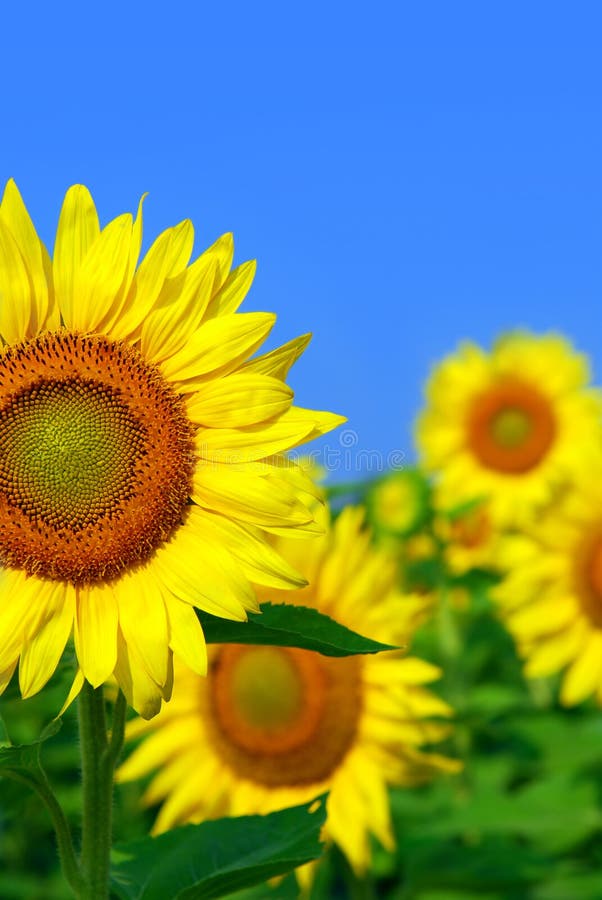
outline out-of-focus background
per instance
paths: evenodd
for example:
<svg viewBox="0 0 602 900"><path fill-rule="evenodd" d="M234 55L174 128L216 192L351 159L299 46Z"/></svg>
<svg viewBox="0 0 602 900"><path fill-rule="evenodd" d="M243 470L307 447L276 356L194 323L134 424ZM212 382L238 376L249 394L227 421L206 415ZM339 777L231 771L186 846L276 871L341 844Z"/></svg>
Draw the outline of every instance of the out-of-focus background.
<svg viewBox="0 0 602 900"><path fill-rule="evenodd" d="M600 34L602 14L599 4L442 2L306 3L160 4L107 2L103 4L9 4L2 12L0 178L14 176L46 241L51 244L65 187L80 180L91 188L103 220L135 207L142 192L150 192L145 211L146 243L167 225L189 216L196 226L198 251L227 229L235 232L238 259L258 258L258 275L247 306L279 312L274 342L311 329L315 340L293 379L300 403L344 411L357 435L358 449L412 454L411 421L420 404L421 384L431 364L464 336L486 341L510 325L561 329L596 359L602 290L602 144Z"/></svg>

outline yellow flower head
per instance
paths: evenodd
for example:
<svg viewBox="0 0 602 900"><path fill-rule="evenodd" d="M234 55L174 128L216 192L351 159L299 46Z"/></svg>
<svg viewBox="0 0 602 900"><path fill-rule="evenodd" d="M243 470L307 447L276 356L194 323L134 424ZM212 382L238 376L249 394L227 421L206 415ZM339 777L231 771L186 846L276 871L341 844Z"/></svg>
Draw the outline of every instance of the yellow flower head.
<svg viewBox="0 0 602 900"><path fill-rule="evenodd" d="M38 237L17 188L11 180L0 205L0 511L0 690L6 686L18 662L22 696L35 694L50 678L72 632L80 668L75 691L85 678L96 687L113 675L134 707L144 716L154 715L171 690L174 652L199 674L207 667L204 641L193 607L238 620L258 605L250 581L283 587L305 583L267 544L266 531L316 531L313 512L300 499L301 474L279 465L281 453L343 421L334 415L294 408L285 374L307 344L306 336L266 355L249 359L272 330L273 314L236 312L253 279L253 262L232 269L232 235L223 236L190 265L194 230L188 220L161 233L139 264L143 214L119 216L101 229L90 193L79 184L68 190L59 219L53 261Z"/></svg>
<svg viewBox="0 0 602 900"><path fill-rule="evenodd" d="M205 680L190 671L177 678L173 700L152 723L134 723L132 732L149 734L121 769L121 779L136 778L160 766L145 796L148 804L163 802L154 830L159 832L179 823L230 814L265 813L307 800L329 789L327 835L336 841L358 871L369 865L369 831L390 848L392 839L386 784L410 784L424 779L438 769L456 771L457 764L440 756L421 752L420 745L440 740L448 732L449 725L427 720L431 716L449 716L450 708L422 685L438 677L437 667L395 651L371 657L334 659L299 649L226 645L210 648L210 671ZM278 541L279 547L310 581L310 587L283 595L288 602L312 606L365 635L390 643L405 644L430 603L422 598L401 596L396 587L396 563L386 553L371 546L359 508L346 508L326 535L308 543Z"/></svg>
<svg viewBox="0 0 602 900"><path fill-rule="evenodd" d="M405 469L387 474L372 486L367 498L368 513L372 524L377 532L402 537L412 534L424 523L429 511L429 485L423 475L416 469Z"/></svg>
<svg viewBox="0 0 602 900"><path fill-rule="evenodd" d="M530 677L542 677L565 669L561 691L561 700L566 706L578 703L593 694L602 705L602 463L600 463L567 494L559 505L548 510L529 534L509 535L500 543L499 559L507 575L493 594L499 602L502 615L517 643L519 651L525 660L525 672Z"/></svg>
<svg viewBox="0 0 602 900"><path fill-rule="evenodd" d="M500 339L490 354L471 343L466 343L436 368L427 386L427 407L418 422L417 438L424 465L438 476L440 494L445 505L450 507L475 498L488 498L492 521L505 525L523 522L553 497L555 490L587 463L589 448L601 444L602 394L588 386L590 375L586 358L575 352L567 341L556 335L534 336L524 333L514 333Z"/></svg>

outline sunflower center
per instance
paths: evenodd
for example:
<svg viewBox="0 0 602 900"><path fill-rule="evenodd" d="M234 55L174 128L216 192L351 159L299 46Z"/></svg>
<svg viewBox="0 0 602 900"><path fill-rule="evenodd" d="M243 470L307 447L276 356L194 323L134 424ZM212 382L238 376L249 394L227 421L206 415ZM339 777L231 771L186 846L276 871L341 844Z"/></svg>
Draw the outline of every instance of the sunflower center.
<svg viewBox="0 0 602 900"><path fill-rule="evenodd" d="M584 544L581 552L578 556L577 567L577 573L578 593L583 610L596 628L602 628L602 533L597 533L593 538L589 537Z"/></svg>
<svg viewBox="0 0 602 900"><path fill-rule="evenodd" d="M553 444L556 434L556 422L548 400L532 385L513 379L508 379L494 384L475 398L468 414L468 446L483 465L490 469L507 474L523 474L538 466L545 457Z"/></svg>
<svg viewBox="0 0 602 900"><path fill-rule="evenodd" d="M155 369L147 366L136 351L118 342L61 332L8 347L0 357L0 562L45 577L82 583L115 577L128 566L145 561L182 521L186 506L193 461L191 431L181 401Z"/></svg>
<svg viewBox="0 0 602 900"><path fill-rule="evenodd" d="M491 423L492 439L500 446L507 449L514 449L524 444L528 437L532 427L532 421L529 415L523 410L519 409L507 408L494 415Z"/></svg>
<svg viewBox="0 0 602 900"><path fill-rule="evenodd" d="M233 706L249 728L274 733L287 729L299 714L302 702L303 685L298 668L290 656L270 647L266 647L242 654L233 668L231 685Z"/></svg>
<svg viewBox="0 0 602 900"><path fill-rule="evenodd" d="M321 782L332 774L354 742L360 711L360 663L355 659L330 659L310 652L292 648L229 646L220 647L213 661L209 681L207 716L213 738L221 755L240 776L268 786L291 786Z"/></svg>
<svg viewBox="0 0 602 900"><path fill-rule="evenodd" d="M0 456L0 483L10 504L49 524L68 522L73 530L84 528L113 507L133 489L133 468L144 452L144 436L137 421L132 417L114 389L78 378L59 382L45 382L17 394L7 404L0 414L3 447Z"/></svg>

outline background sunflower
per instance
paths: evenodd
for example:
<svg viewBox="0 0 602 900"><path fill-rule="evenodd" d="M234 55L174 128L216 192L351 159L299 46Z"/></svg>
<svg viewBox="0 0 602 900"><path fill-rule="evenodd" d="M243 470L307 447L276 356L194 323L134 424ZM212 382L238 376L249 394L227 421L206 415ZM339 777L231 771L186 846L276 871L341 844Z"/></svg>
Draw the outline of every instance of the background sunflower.
<svg viewBox="0 0 602 900"><path fill-rule="evenodd" d="M446 720L453 710L424 686L441 674L435 666L397 651L371 658L330 659L302 649L228 646L212 648L207 680L190 671L177 673L178 686L170 703L149 727L135 721L130 728L131 736L148 735L120 770L121 780L133 779L159 768L145 796L148 804L163 802L154 827L158 833L179 823L230 814L264 813L305 802L329 789L326 833L341 848L356 871L365 873L370 861L369 834L373 833L388 850L394 846L386 790L387 784L418 784L439 771L457 772L458 763L439 754L420 750L424 745L438 742L450 732ZM314 607L361 633L384 642L406 645L429 606L429 599L402 595L397 588L396 559L370 545L370 533L363 528L363 509L347 507L325 535L309 543L303 553L300 543L279 539L276 547L308 577L309 587L286 595L287 602Z"/></svg>

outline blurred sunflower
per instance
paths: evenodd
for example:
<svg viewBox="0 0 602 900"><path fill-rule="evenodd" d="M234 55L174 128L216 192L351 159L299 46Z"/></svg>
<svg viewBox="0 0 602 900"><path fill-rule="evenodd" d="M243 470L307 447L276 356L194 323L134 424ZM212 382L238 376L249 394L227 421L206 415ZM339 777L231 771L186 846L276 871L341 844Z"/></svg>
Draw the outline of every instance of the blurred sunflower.
<svg viewBox="0 0 602 900"><path fill-rule="evenodd" d="M559 505L540 518L531 534L508 535L500 542L499 559L506 574L504 581L493 590L506 624L516 640L520 654L526 660L525 671L528 677L542 677L566 669L562 682L561 700L564 705L573 705L593 694L602 705L602 463L568 493Z"/></svg>
<svg viewBox="0 0 602 900"><path fill-rule="evenodd" d="M406 537L419 529L423 524L429 513L430 485L419 469L409 468L389 473L374 483L369 490L366 500L367 511L370 522L376 532L397 537Z"/></svg>
<svg viewBox="0 0 602 900"><path fill-rule="evenodd" d="M386 784L413 784L439 770L457 771L456 761L420 750L419 746L440 740L448 733L449 724L427 720L431 716L450 716L451 709L422 685L438 677L438 668L395 651L372 657L329 658L300 649L227 645L211 647L208 679L199 679L193 672L179 673L173 700L152 723L132 722L130 736L148 734L120 770L121 781L138 777L160 767L144 798L149 805L164 801L153 829L158 833L179 823L232 814L265 813L310 799L324 790L329 789L327 835L339 845L358 872L370 863L369 832L387 847L393 846ZM401 596L396 587L396 565L386 552L371 547L369 533L362 528L363 510L347 507L327 535L300 547L280 539L277 547L310 580L310 587L283 595L287 601L314 607L367 636L387 642L405 642L428 609L428 599Z"/></svg>
<svg viewBox="0 0 602 900"><path fill-rule="evenodd" d="M448 572L454 576L461 576L475 569L491 569L496 567L496 549L499 530L493 526L486 502L469 503L463 509L447 510L438 510L433 520L433 531L441 543L443 558Z"/></svg>
<svg viewBox="0 0 602 900"><path fill-rule="evenodd" d="M92 198L85 187L76 185L67 192L58 224L53 261L39 239L15 184L9 181L0 206L0 524L0 689L5 689L20 657L19 680L23 697L38 692L52 675L72 631L80 668L73 691L86 679L95 687L114 675L131 703L144 717L154 715L171 690L174 652L198 673L206 670L204 639L192 606L229 618L242 619L258 605L250 581L286 588L305 583L266 543L265 532L316 531L314 519L277 454L339 424L339 416L292 408L292 391L283 383L288 370L306 346L307 336L249 361L275 323L271 313L236 313L253 279L254 262L232 269L233 241L226 234L189 266L194 232L188 220L161 233L139 265L143 216L120 215L101 230Z"/></svg>
<svg viewBox="0 0 602 900"><path fill-rule="evenodd" d="M451 507L466 500L487 497L493 522L506 525L524 521L552 498L556 489L587 463L589 447L601 444L602 394L588 386L590 375L586 357L576 352L566 340L556 335L535 336L525 333L513 333L499 340L490 355L472 343L466 343L436 368L427 386L427 407L418 421L417 438L424 465L438 476L440 493L445 504Z"/></svg>

